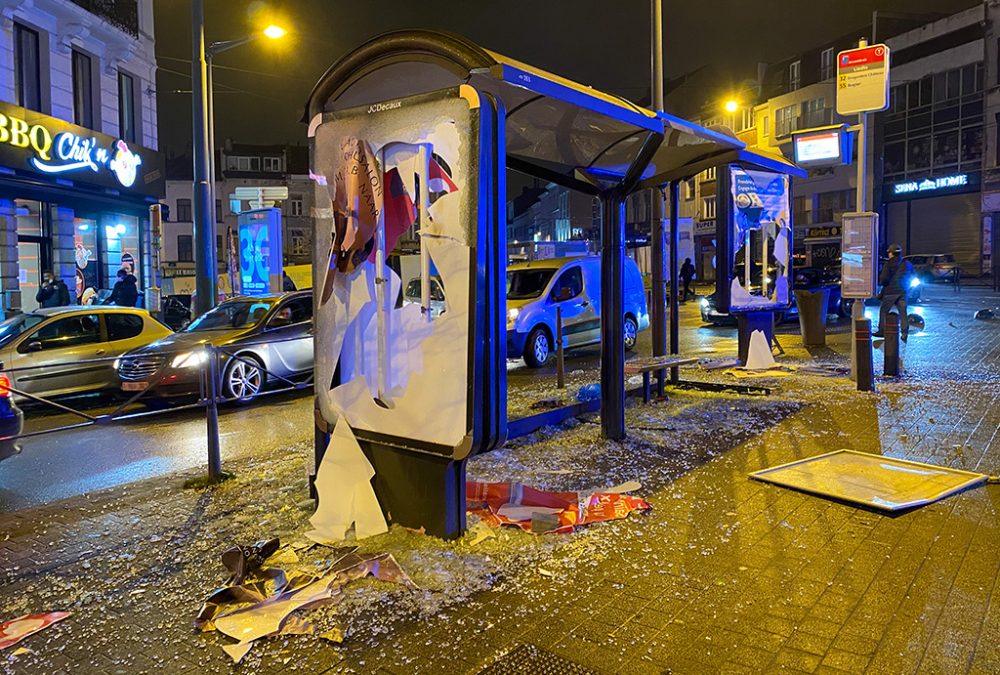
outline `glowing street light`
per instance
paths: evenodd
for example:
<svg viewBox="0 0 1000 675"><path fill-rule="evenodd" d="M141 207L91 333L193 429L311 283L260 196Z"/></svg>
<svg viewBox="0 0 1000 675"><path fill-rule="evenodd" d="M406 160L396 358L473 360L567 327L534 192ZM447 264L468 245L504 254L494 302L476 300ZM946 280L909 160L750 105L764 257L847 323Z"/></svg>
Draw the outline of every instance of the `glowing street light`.
<svg viewBox="0 0 1000 675"><path fill-rule="evenodd" d="M273 24L268 26L263 30L263 34L267 37L271 39L279 39L286 35L286 30L279 26Z"/></svg>
<svg viewBox="0 0 1000 675"><path fill-rule="evenodd" d="M739 108L739 103L735 100L729 100L725 102L724 108L727 113L735 113Z"/></svg>

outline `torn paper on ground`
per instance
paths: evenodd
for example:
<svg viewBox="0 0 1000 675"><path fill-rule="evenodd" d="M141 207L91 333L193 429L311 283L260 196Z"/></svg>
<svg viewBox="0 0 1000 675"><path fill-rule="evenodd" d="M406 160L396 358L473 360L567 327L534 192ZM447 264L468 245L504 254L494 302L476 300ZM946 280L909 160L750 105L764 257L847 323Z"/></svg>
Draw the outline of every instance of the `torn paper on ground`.
<svg viewBox="0 0 1000 675"><path fill-rule="evenodd" d="M762 331L756 330L751 333L746 364L745 368L749 370L762 370L770 368L776 363L773 357L767 338Z"/></svg>
<svg viewBox="0 0 1000 675"><path fill-rule="evenodd" d="M30 614L0 623L0 649L5 649L19 642L25 638L52 625L68 617L71 613L58 611L46 613Z"/></svg>
<svg viewBox="0 0 1000 675"><path fill-rule="evenodd" d="M360 539L388 531L385 519L371 484L371 480L375 472L362 451L347 421L342 416L336 424L327 449L320 464L315 483L318 496L318 507L310 522L315 529L305 534L311 539L321 543L344 540L353 526L355 538Z"/></svg>

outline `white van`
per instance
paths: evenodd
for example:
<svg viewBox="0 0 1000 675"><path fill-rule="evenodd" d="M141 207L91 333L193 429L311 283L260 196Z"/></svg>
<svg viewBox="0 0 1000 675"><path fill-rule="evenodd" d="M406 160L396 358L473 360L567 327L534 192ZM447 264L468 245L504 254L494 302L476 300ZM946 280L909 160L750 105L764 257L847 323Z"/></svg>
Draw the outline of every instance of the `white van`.
<svg viewBox="0 0 1000 675"><path fill-rule="evenodd" d="M545 259L509 265L507 273L507 359L523 358L528 367L542 367L555 351L556 307L561 308L563 331L568 349L600 342L601 258L596 256ZM623 302L623 324L625 347L628 352L635 348L638 332L650 326L641 274L634 261L626 257Z"/></svg>

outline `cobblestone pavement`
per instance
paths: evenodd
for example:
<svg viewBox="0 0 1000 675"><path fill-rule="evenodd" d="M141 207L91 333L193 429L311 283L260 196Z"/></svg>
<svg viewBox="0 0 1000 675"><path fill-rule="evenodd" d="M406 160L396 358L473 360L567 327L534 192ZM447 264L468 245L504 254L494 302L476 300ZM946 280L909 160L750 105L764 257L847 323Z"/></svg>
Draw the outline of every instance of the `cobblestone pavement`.
<svg viewBox="0 0 1000 675"><path fill-rule="evenodd" d="M974 288L954 297L935 288L923 310L928 329L912 335L906 350L906 376L880 383L876 394L858 394L847 379L797 375L752 383L773 386L773 396L755 399L676 392L668 402L629 408L630 440L623 444L599 442L597 425L587 421L523 440L469 463L470 476L490 480L506 477L550 488L577 489L635 478L654 511L553 538L510 532L474 545L472 535L451 544L397 529L362 543L366 550L390 550L424 590L412 593L377 582L361 582L335 618L350 629L343 645L333 646L309 635L266 639L236 668L218 647L228 640L190 628L201 599L225 578L217 556L226 546L276 534L291 538L303 532L312 503L303 500L307 447L233 463L239 477L212 490L181 490L178 478L141 483L0 516L0 605L4 616L67 608L74 616L20 643L33 653L0 652L0 671L14 673L268 672L476 672L520 644L531 644L600 673L752 673L763 672L1000 673L1000 608L994 598L1000 561L1000 486L979 487L901 516L889 517L746 479L753 470L843 447L1000 474L1000 322L973 322L972 310L1000 301ZM841 329L831 336L828 348L805 352L790 334L782 339L790 363L811 359L843 364L848 335ZM724 374L690 372L690 378L723 379ZM731 337L712 342L720 350L733 347Z"/></svg>

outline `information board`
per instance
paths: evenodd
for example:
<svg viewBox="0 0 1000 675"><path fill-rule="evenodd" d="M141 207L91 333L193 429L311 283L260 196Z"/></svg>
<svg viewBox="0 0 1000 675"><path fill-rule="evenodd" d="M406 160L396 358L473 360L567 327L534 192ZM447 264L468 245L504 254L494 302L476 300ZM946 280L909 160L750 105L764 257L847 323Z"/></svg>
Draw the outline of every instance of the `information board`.
<svg viewBox="0 0 1000 675"><path fill-rule="evenodd" d="M889 85L889 48L884 44L878 44L840 52L837 57L837 79L836 108L838 114L845 115L884 110L888 107Z"/></svg>
<svg viewBox="0 0 1000 675"><path fill-rule="evenodd" d="M877 233L878 215L873 212L843 213L841 230L842 234L841 254L842 262L841 295L846 298L866 299L874 296L876 287L878 246Z"/></svg>

